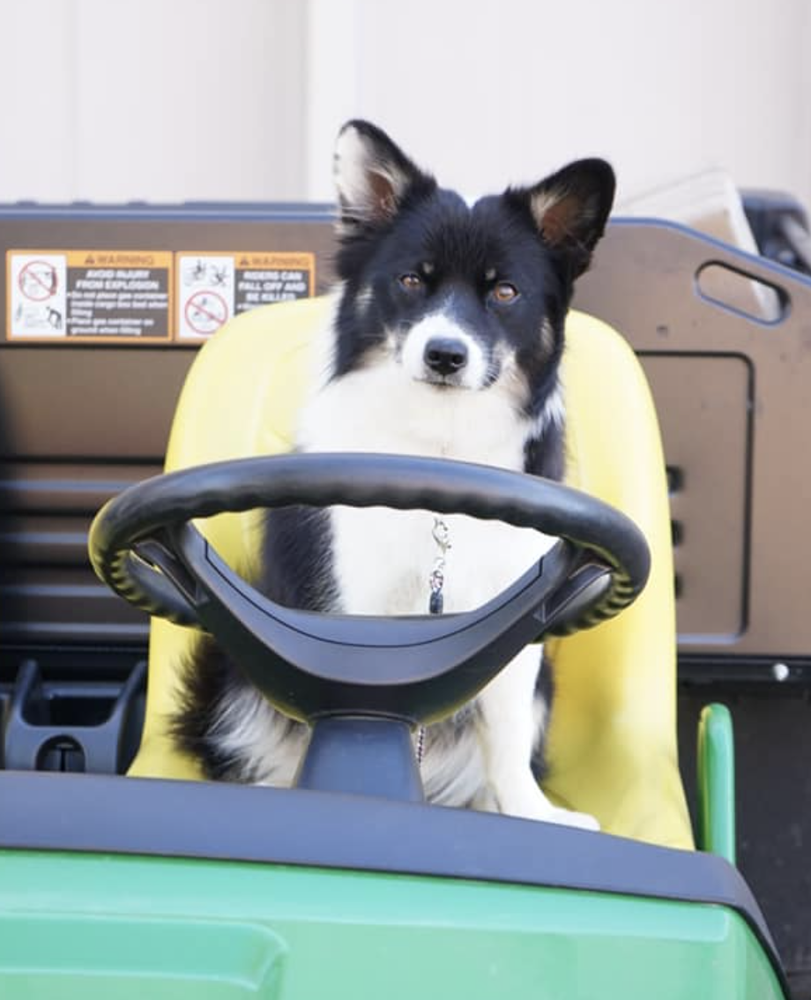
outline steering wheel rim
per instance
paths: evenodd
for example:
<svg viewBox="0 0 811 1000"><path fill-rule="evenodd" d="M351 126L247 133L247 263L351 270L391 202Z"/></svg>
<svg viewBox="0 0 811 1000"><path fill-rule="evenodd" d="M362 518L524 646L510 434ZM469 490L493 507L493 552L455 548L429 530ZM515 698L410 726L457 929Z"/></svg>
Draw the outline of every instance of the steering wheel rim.
<svg viewBox="0 0 811 1000"><path fill-rule="evenodd" d="M177 471L139 483L108 502L94 519L89 536L90 560L98 576L117 593L141 609L180 624L206 628L228 648L237 648L237 659L268 698L286 713L303 720L356 707L425 721L472 696L527 642L588 627L613 616L633 601L646 583L651 558L643 535L624 514L579 491L538 477L456 461L384 455L334 453L285 455L229 461ZM461 615L389 619L317 615L276 606L241 581L215 553L190 521L215 514L294 505L325 507L335 504L429 510L441 514L464 514L530 528L561 539L536 567L479 610ZM424 667L428 645L440 662L441 670ZM335 658L341 650L351 653L350 664ZM387 672L378 666L383 658L396 664Z"/></svg>

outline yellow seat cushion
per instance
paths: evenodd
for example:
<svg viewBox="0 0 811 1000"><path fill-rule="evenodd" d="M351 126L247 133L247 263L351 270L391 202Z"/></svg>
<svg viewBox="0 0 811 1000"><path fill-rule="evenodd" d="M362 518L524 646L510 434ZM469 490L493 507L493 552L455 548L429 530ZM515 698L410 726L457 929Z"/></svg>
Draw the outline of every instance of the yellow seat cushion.
<svg viewBox="0 0 811 1000"><path fill-rule="evenodd" d="M642 528L653 551L653 568L647 588L635 605L611 623L549 644L556 666L556 697L550 736L548 794L559 802L596 815L606 831L670 846L692 847L692 836L677 765L675 726L675 623L668 510L658 426L646 382L634 354L620 336L602 322L574 312L568 318L563 374L568 422L567 479L573 484L622 509ZM219 460L285 451L291 447L296 416L312 370L314 337L328 320L329 300L315 299L272 306L245 313L225 326L198 354L181 395L167 451L166 470ZM142 746L129 773L141 776L200 778L195 763L177 752L166 734L166 723L177 696L177 670L191 638L190 631L156 619L151 630L147 712ZM230 563L244 565L257 547L257 517L249 515L223 515L205 522L204 532Z"/></svg>

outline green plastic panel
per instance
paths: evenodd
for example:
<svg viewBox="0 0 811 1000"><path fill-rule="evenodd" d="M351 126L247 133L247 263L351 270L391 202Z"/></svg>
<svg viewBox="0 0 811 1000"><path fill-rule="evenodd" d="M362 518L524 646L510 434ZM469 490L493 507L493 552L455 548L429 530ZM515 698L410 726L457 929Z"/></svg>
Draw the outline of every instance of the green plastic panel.
<svg viewBox="0 0 811 1000"><path fill-rule="evenodd" d="M0 996L5 1000L175 1000L225 1000L254 997L270 1000L413 1000L420 997L473 1000L571 998L689 1000L766 1000L782 996L776 977L750 930L736 914L719 907L450 880L273 867L248 864L111 856L0 852Z"/></svg>
<svg viewBox="0 0 811 1000"><path fill-rule="evenodd" d="M721 856L734 865L736 861L735 785L734 737L731 713L724 705L713 703L703 709L699 722L697 756L698 824L699 844L701 849Z"/></svg>
<svg viewBox="0 0 811 1000"><path fill-rule="evenodd" d="M0 918L0 996L48 1000L55 997L81 997L85 1000L126 1000L145 997L151 1000L191 1000L202 997L214 1000L276 996L285 947L268 928L248 924L198 920L163 920L146 917L128 918L102 913L90 916L12 914Z"/></svg>

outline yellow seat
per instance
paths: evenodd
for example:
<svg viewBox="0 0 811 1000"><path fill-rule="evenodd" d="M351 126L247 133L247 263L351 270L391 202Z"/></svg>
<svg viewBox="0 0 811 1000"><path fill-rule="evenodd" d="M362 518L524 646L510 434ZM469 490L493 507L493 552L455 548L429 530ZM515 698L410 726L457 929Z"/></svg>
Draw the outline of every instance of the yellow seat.
<svg viewBox="0 0 811 1000"><path fill-rule="evenodd" d="M652 573L646 590L634 606L610 623L549 644L556 664L556 697L549 743L548 794L558 802L595 815L608 832L674 847L692 848L693 841L677 764L675 725L675 625L669 519L658 426L646 382L636 358L624 340L602 322L583 314L569 315L563 373L568 419L568 481L625 511L644 531L653 553ZM199 352L180 398L167 452L167 471L217 460L286 451L291 447L295 416L309 374L313 337L327 318L327 300L317 299L271 306L243 314L225 327ZM140 776L200 778L194 763L177 752L166 734L166 722L177 694L177 668L192 636L189 631L157 619L152 624L146 722L142 745L129 773ZM245 564L256 547L257 515L222 515L205 523L204 532L232 564Z"/></svg>

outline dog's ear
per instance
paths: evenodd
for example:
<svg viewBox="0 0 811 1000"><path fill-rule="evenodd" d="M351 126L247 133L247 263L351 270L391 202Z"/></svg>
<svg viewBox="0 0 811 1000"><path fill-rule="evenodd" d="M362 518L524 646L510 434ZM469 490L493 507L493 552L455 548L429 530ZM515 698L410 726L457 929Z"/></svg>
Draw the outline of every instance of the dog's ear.
<svg viewBox="0 0 811 1000"><path fill-rule="evenodd" d="M348 236L366 227L388 223L396 214L406 199L417 194L428 194L437 187L434 179L420 170L383 131L368 122L354 119L343 126L337 140L334 159L334 173L338 197L339 217L339 230Z"/></svg>
<svg viewBox="0 0 811 1000"><path fill-rule="evenodd" d="M606 222L612 206L615 190L615 176L612 167L605 160L593 158L575 161L542 181L528 191L530 211L544 241L547 245L563 254L568 263L571 277L576 278L588 268L594 247L603 234Z"/></svg>

